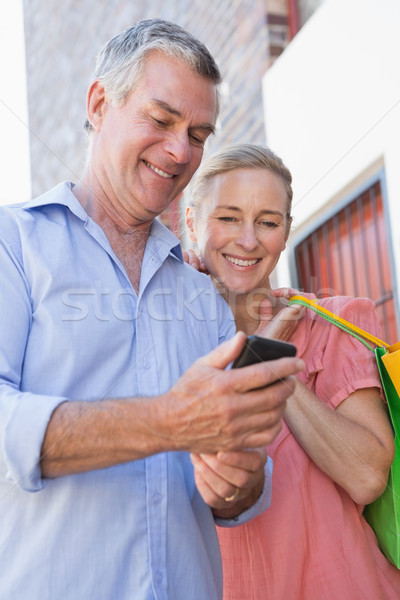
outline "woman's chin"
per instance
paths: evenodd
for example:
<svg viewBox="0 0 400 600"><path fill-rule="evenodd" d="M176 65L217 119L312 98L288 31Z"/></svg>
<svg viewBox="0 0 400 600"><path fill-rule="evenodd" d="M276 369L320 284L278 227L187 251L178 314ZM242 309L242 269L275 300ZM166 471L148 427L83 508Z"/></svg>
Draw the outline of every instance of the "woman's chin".
<svg viewBox="0 0 400 600"><path fill-rule="evenodd" d="M250 285L248 282L238 281L230 277L216 277L214 276L212 277L214 284L217 288L224 296L231 295L243 295L248 294L254 292L254 285Z"/></svg>

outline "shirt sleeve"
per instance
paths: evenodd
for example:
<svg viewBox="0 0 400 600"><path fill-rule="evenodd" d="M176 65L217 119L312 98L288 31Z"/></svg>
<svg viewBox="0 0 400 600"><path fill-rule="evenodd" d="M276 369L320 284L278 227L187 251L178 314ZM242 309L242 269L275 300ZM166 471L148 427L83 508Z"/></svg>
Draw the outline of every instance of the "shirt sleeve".
<svg viewBox="0 0 400 600"><path fill-rule="evenodd" d="M0 239L0 412L0 439L2 451L0 457L0 480L10 481L26 491L38 491L44 487L46 480L41 478L40 463L41 448L48 423L54 410L65 398L38 395L22 390L22 375L25 349L32 320L32 309L28 283L24 273L22 261L17 243L10 244L10 230L7 231L8 240L1 234Z"/></svg>
<svg viewBox="0 0 400 600"><path fill-rule="evenodd" d="M263 491L256 503L238 516L232 519L227 519L215 518L216 525L227 528L234 527L244 524L263 513L267 509L268 509L271 503L272 483L273 461L269 456L264 468L264 475L265 475Z"/></svg>
<svg viewBox="0 0 400 600"><path fill-rule="evenodd" d="M313 333L313 338L325 339L326 343L320 353L314 355L316 372L315 393L321 400L335 408L352 393L358 389L374 387L381 389L381 383L374 353L358 340L346 332L331 324L316 315L315 327ZM320 302L324 307L375 336L380 338L381 334L379 321L374 304L371 300L364 298L333 297Z"/></svg>

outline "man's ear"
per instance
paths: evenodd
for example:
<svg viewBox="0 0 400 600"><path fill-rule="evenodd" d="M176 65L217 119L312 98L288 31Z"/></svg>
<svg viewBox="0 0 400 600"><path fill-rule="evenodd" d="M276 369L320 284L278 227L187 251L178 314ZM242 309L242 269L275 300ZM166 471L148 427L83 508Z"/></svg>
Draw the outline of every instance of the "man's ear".
<svg viewBox="0 0 400 600"><path fill-rule="evenodd" d="M197 238L194 226L193 217L193 210L191 207L187 207L186 210L185 219L186 225L188 232L189 237L192 242L197 242Z"/></svg>
<svg viewBox="0 0 400 600"><path fill-rule="evenodd" d="M89 88L87 95L87 117L93 128L97 130L101 128L101 125L103 117L103 107L105 103L105 92L103 84L99 81L95 80Z"/></svg>

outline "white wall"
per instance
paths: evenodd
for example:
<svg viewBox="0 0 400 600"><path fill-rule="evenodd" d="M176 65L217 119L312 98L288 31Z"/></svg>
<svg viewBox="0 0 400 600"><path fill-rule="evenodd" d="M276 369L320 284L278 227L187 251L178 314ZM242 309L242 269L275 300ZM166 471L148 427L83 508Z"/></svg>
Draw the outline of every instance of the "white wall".
<svg viewBox="0 0 400 600"><path fill-rule="evenodd" d="M291 171L294 179L294 230L291 237L291 244L303 233L313 220L339 200L358 188L361 182L385 165L394 257L398 280L400 277L400 0L326 0L266 74L263 81L267 142L270 147L281 156ZM288 253L282 257L277 275L277 285L289 284Z"/></svg>
<svg viewBox="0 0 400 600"><path fill-rule="evenodd" d="M8 0L1 5L0 30L0 164L0 204L5 204L24 201L29 199L31 186L30 179L29 135L25 67L25 57L22 0Z"/></svg>

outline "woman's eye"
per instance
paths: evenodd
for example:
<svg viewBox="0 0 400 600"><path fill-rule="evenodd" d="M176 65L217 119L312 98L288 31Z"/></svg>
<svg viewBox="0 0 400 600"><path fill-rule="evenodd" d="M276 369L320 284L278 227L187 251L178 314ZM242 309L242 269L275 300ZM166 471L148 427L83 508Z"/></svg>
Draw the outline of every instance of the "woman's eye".
<svg viewBox="0 0 400 600"><path fill-rule="evenodd" d="M227 216L223 216L218 218L220 221L227 222L235 222L236 219L233 217Z"/></svg>
<svg viewBox="0 0 400 600"><path fill-rule="evenodd" d="M264 227L272 228L276 228L278 225L277 223L269 221L262 221L261 224Z"/></svg>

